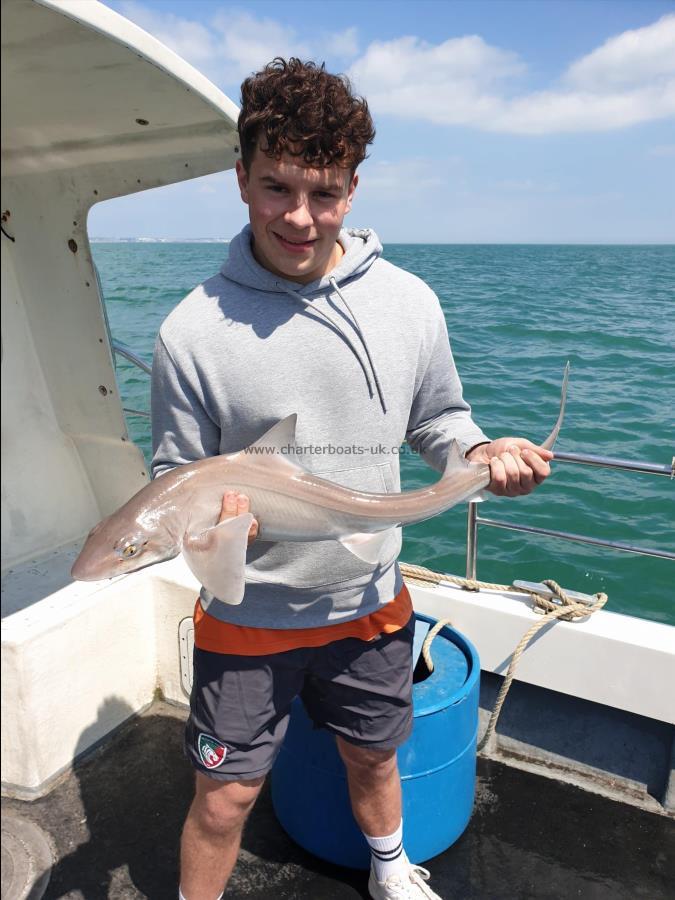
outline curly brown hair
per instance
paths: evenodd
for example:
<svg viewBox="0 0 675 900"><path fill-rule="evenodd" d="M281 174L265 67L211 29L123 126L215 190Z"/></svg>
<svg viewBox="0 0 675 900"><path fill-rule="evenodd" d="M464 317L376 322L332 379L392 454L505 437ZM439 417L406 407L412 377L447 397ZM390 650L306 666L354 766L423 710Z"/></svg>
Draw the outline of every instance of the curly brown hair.
<svg viewBox="0 0 675 900"><path fill-rule="evenodd" d="M336 164L353 172L366 157L366 146L374 141L375 129L365 100L354 95L348 78L327 73L324 65L292 57L288 61L278 56L263 69L247 78L241 86L241 109L238 122L242 162L248 172L257 146L261 147L268 156L278 159L285 153L301 158L307 166L322 167Z"/></svg>

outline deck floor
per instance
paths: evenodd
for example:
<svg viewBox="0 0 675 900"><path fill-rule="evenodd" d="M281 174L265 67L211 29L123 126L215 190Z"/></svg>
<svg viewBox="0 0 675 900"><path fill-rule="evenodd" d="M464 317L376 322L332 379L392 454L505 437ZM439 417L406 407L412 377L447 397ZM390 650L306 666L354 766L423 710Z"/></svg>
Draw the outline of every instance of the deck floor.
<svg viewBox="0 0 675 900"><path fill-rule="evenodd" d="M426 864L432 874L431 886L446 900L504 900L585 898L589 900L671 900L675 895L675 821L561 783L481 758L479 762L475 812L467 831L453 847ZM97 900L137 898L172 900L177 896L177 850L182 823L191 798L192 772L181 751L183 711L158 702L146 714L129 722L105 745L84 761L46 797L29 803L4 799L2 810L36 822L47 833L58 854L44 898ZM365 873L328 865L304 852L287 837L275 819L268 790L264 790L245 830L240 858L225 896L231 900L353 900L368 897Z"/></svg>

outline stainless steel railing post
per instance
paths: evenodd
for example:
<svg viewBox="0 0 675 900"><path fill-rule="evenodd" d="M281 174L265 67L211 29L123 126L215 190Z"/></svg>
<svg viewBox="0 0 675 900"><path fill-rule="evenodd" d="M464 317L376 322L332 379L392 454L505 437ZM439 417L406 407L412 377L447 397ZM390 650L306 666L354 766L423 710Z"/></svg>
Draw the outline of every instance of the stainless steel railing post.
<svg viewBox="0 0 675 900"><path fill-rule="evenodd" d="M466 566L466 579L476 580L477 574L477 545L478 531L477 502L471 502L468 504L467 523L467 543Z"/></svg>

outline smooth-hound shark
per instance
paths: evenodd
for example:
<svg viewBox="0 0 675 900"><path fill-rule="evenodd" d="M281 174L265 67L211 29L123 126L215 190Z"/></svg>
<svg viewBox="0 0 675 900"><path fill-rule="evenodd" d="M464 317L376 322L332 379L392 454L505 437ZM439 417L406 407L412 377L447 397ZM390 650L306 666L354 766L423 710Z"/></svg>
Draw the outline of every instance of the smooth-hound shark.
<svg viewBox="0 0 675 900"><path fill-rule="evenodd" d="M248 533L254 515L247 513L219 521L224 491L246 494L259 525L258 539L269 541L313 541L336 540L361 559L374 565L391 528L423 521L479 494L490 482L490 465L468 462L453 441L443 476L432 486L400 493L371 493L344 487L311 474L281 451L295 445L296 414L280 420L254 444L238 452L207 458L175 468L145 486L118 510L93 527L71 571L75 580L94 581L129 573L176 556L182 551L189 568L205 588L225 603L238 604L243 600L245 583L244 572ZM564 416L570 363L564 373L558 420L542 447L551 450L557 438Z"/></svg>

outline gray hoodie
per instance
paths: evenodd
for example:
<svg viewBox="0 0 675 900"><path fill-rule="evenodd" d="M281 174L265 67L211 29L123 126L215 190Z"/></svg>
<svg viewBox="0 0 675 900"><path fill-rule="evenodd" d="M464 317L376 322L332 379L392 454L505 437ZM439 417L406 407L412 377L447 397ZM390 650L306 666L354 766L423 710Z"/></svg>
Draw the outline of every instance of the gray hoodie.
<svg viewBox="0 0 675 900"><path fill-rule="evenodd" d="M194 289L163 322L156 344L152 378L153 476L200 458L237 451L254 442L281 418L297 412L297 442L293 458L309 471L346 486L376 492L400 490L398 450L404 440L438 471L442 471L451 439L457 440L463 452L488 439L471 419L451 353L444 317L436 295L419 278L381 259L382 244L372 230L342 230L339 239L346 253L331 273L308 285L287 281L262 267L251 253L251 231L248 225L230 244L229 257L218 274ZM269 628L307 628L366 616L393 599L402 585L396 560L402 543L398 528L384 545L377 567L361 561L337 542L254 542L247 555L245 600L238 607L222 603L202 588L202 601L209 614L229 623Z"/></svg>

